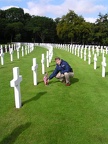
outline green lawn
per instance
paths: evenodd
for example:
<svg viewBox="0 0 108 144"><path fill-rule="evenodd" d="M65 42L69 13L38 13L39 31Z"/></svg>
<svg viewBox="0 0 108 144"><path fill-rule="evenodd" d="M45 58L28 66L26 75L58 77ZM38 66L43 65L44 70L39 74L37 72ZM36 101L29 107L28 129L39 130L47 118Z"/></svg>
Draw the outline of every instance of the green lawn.
<svg viewBox="0 0 108 144"><path fill-rule="evenodd" d="M71 86L67 87L56 79L55 78L51 80L48 86L45 86L43 82L43 76L41 73L41 55L42 53L46 54L46 48L36 47L34 51L28 55L23 57L20 56L19 61L17 58L16 52L14 52L14 61L10 63L10 55L5 53L5 62L4 66L0 66L0 144L108 144L108 67L106 67L106 77L104 78L101 77L101 64L102 58L101 54L98 58L97 70L93 70L93 55L91 65L88 65L88 62L66 51L58 49L54 49L54 56L49 68L45 70L50 74L54 70L55 66L54 57L58 56L69 62L69 64L73 67L75 75L71 82L72 82ZM22 103L23 105L21 109L16 109L14 105L14 89L10 87L10 82L13 78L12 69L14 67L20 67L20 73L23 79L21 83L21 87ZM38 85L36 86L33 85L32 72L31 68L32 66L32 58L37 57L38 69ZM108 54L106 57L108 58Z"/></svg>

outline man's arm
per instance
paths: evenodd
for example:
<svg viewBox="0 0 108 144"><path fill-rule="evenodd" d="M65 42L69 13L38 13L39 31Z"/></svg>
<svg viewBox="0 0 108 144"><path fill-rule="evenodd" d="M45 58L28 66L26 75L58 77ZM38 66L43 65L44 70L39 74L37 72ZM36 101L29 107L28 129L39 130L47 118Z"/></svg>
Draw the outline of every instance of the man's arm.
<svg viewBox="0 0 108 144"><path fill-rule="evenodd" d="M58 70L57 65L55 69L53 72L49 77L48 79L50 80L51 79L56 76L59 71Z"/></svg>

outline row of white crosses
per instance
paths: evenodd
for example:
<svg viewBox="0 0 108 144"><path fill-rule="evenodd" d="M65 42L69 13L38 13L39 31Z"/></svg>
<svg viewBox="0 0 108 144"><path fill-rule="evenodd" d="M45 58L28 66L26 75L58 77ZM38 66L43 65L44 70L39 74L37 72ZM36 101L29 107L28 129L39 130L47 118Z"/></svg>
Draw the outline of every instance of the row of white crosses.
<svg viewBox="0 0 108 144"><path fill-rule="evenodd" d="M21 108L22 103L21 102L21 96L20 85L21 80L22 82L22 77L23 76L19 75L19 67L14 67L13 70L13 80L10 81L10 86L13 87L14 87L14 92L15 100L15 104L16 108ZM36 62L36 58L33 58L33 66L31 68L33 72L33 84L36 85L37 85L37 72L38 64ZM42 61L41 59L42 65L42 74L46 73L45 72L45 67L44 63L45 59L44 54L42 54ZM49 60L48 62L50 56L49 55L49 51L47 51L46 56L47 61L47 65L49 68L49 62L48 64Z"/></svg>
<svg viewBox="0 0 108 144"><path fill-rule="evenodd" d="M12 45L9 45L9 49L10 59L11 63L13 60L13 56L14 50L17 50L17 59L21 58L20 57L20 49L22 52L22 58L25 54L26 55L30 53L34 50L34 44L31 43L25 46L25 50L23 45L22 48L20 43L18 43L15 47L15 44L11 46ZM1 59L1 65L4 65L4 56L2 44L0 49L1 51L0 55ZM5 46L6 50L6 54L7 52L7 46Z"/></svg>
<svg viewBox="0 0 108 144"><path fill-rule="evenodd" d="M45 60L45 55L43 53L42 56L41 60L42 68L42 74L45 74L45 62L46 60L46 66L49 67L49 65L51 62L53 55L53 46L48 44L44 44L40 45L48 49L46 53L46 59Z"/></svg>
<svg viewBox="0 0 108 144"><path fill-rule="evenodd" d="M102 77L105 77L106 60L105 55L104 57L105 51L107 55L108 53L108 47L104 47L104 49L102 45L101 48L99 46L95 46L87 45L85 47L82 45L70 45L62 44L64 45L60 44L55 44L54 46L55 48L65 50L73 54L79 56L77 57L81 57L81 60L83 57L85 62L87 59L87 49L88 51L88 63L90 66L91 62L91 51L92 49L92 53L94 56L94 69L98 68L97 67L97 58L100 54L101 51L102 55Z"/></svg>

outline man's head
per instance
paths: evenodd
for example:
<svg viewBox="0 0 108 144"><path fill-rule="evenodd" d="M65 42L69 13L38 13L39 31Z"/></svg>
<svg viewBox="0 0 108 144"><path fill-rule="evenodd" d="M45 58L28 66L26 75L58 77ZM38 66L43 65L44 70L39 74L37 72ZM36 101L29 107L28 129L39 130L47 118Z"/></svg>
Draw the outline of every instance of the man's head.
<svg viewBox="0 0 108 144"><path fill-rule="evenodd" d="M56 57L55 60L56 64L60 65L61 63L61 59L58 57Z"/></svg>

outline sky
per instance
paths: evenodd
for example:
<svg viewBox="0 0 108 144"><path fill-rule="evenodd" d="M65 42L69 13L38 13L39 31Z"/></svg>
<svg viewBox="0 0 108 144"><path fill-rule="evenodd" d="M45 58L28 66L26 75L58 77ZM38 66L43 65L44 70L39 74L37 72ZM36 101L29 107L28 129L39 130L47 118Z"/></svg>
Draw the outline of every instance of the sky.
<svg viewBox="0 0 108 144"><path fill-rule="evenodd" d="M0 0L0 9L5 10L12 7L23 8L25 13L29 13L30 15L34 15L45 16L51 18L60 18L64 15L65 15L70 11L68 10L73 10L76 14L83 17L86 21L91 22L95 22L98 17L99 13L103 14L104 16L107 12L108 14L108 0Z"/></svg>

